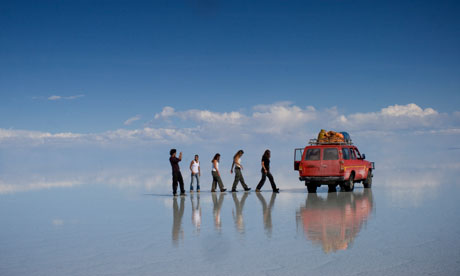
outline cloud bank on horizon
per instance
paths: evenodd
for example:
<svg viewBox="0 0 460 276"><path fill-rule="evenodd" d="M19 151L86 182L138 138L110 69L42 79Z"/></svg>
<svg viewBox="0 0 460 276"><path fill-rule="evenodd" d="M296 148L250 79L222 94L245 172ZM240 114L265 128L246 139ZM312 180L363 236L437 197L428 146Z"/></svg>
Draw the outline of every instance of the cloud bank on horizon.
<svg viewBox="0 0 460 276"><path fill-rule="evenodd" d="M268 105L259 105L252 107L252 112L246 113L241 111L221 112L207 110L193 109L178 111L170 106L166 106L141 128L131 129L123 128L97 133L75 133L69 132L53 133L42 131L7 129L0 128L0 145L34 145L51 144L56 142L73 143L92 143L97 144L150 142L160 144L173 142L191 144L205 141L211 143L225 143L237 137L249 141L256 139L262 135L268 135L273 139L280 140L305 138L305 135L311 136L317 133L321 128L342 131L346 131L363 136L371 136L390 135L398 133L419 134L437 134L460 135L460 112L443 113L429 107L423 108L414 103L403 105L392 105L375 112L343 114L335 107L323 110L319 110L312 106L301 107L289 102L281 102ZM141 120L141 115L137 115L126 120L123 125L128 126L134 122Z"/></svg>

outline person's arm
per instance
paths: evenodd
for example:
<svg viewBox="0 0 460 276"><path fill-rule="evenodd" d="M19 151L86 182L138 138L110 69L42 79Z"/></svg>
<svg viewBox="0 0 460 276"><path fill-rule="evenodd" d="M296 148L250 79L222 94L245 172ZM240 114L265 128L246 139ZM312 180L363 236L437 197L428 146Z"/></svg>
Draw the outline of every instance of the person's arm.
<svg viewBox="0 0 460 276"><path fill-rule="evenodd" d="M199 176L201 176L201 172L200 165L198 165L198 169L199 173L198 171Z"/></svg>
<svg viewBox="0 0 460 276"><path fill-rule="evenodd" d="M180 152L179 156L178 160L179 159L180 162L182 159L182 152Z"/></svg>
<svg viewBox="0 0 460 276"><path fill-rule="evenodd" d="M189 169L190 167L190 171L192 172L193 175L192 164L193 166L193 161L191 161L190 165Z"/></svg>
<svg viewBox="0 0 460 276"><path fill-rule="evenodd" d="M263 169L264 169L265 173L267 173L267 170L265 166L265 162L262 160L261 164Z"/></svg>
<svg viewBox="0 0 460 276"><path fill-rule="evenodd" d="M235 159L233 159L233 160L230 173L232 174L233 173L233 169L235 164Z"/></svg>

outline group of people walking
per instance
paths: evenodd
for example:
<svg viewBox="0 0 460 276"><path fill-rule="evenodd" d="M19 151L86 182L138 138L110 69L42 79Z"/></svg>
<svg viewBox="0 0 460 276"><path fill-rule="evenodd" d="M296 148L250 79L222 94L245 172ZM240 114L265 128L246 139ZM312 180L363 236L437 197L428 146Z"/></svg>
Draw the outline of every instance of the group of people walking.
<svg viewBox="0 0 460 276"><path fill-rule="evenodd" d="M181 195L185 195L184 181L180 171L179 162L182 161L182 151L177 158L177 149L170 149L170 162L172 169L172 183L173 195L177 196L177 189L179 184ZM239 182L245 191L249 191L252 189L246 185L242 172L243 168L241 162L241 158L244 153L244 150L239 150L234 156L230 172L232 175L235 171L235 176L231 191L232 192L237 192L236 189ZM279 189L277 188L272 175L270 172L270 159L271 155L270 150L266 149L261 160L261 179L256 188L256 192L259 192L265 182L268 176L273 192L278 193ZM219 168L220 154L217 152L212 160L212 176L213 178L211 188L211 192L215 192L218 185L220 190L220 191L225 193L226 189L223 184ZM201 169L198 155L195 155L194 160L191 161L190 165L191 177L190 190L192 193L194 180L196 180L196 191L200 192L200 183Z"/></svg>

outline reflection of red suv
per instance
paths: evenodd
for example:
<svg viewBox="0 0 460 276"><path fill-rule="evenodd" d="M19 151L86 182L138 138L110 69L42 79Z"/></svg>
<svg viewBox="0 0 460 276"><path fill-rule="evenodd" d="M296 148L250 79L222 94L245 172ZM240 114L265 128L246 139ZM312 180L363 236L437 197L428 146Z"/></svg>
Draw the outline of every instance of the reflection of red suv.
<svg viewBox="0 0 460 276"><path fill-rule="evenodd" d="M299 171L299 179L304 182L309 192L316 192L316 188L324 184L328 185L330 190L335 190L337 185L348 192L354 190L354 183L362 182L365 188L370 188L372 184L372 180L374 167L374 163L365 160L365 154L361 155L357 147L352 144L351 140L346 143L319 143L316 139L312 139L309 146L307 146L303 149L295 149L294 164L294 169Z"/></svg>

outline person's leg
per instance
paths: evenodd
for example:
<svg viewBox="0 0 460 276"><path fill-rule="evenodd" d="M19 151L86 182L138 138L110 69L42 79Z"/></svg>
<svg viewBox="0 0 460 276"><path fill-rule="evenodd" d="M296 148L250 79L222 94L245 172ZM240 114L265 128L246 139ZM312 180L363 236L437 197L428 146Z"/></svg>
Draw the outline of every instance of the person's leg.
<svg viewBox="0 0 460 276"><path fill-rule="evenodd" d="M239 176L237 172L238 170L236 167L234 171L235 174L234 181L232 185L232 191L235 190L236 190L237 185L239 181Z"/></svg>
<svg viewBox="0 0 460 276"><path fill-rule="evenodd" d="M277 189L276 185L274 181L274 179L271 173L269 171L267 175L268 177L273 191L276 191Z"/></svg>
<svg viewBox="0 0 460 276"><path fill-rule="evenodd" d="M261 171L262 175L261 179L256 188L256 191L260 190L263 186L266 180L266 177L267 175L263 169Z"/></svg>
<svg viewBox="0 0 460 276"><path fill-rule="evenodd" d="M197 174L195 174L197 185L197 191L201 190L200 189L200 176Z"/></svg>
<svg viewBox="0 0 460 276"><path fill-rule="evenodd" d="M185 191L183 178L180 171L179 173L178 171L178 177L181 193L181 194L185 194Z"/></svg>
<svg viewBox="0 0 460 276"><path fill-rule="evenodd" d="M213 179L212 183L211 192L215 192L215 191L217 184L217 173L214 171L212 171L212 175Z"/></svg>
<svg viewBox="0 0 460 276"><path fill-rule="evenodd" d="M242 174L241 169L238 169L239 173L239 182L240 180L242 187L245 189L243 190L247 190L249 189L245 182L244 178Z"/></svg>
<svg viewBox="0 0 460 276"><path fill-rule="evenodd" d="M193 191L193 185L194 179L194 175L195 174L191 173L191 178L190 187L190 191Z"/></svg>
<svg viewBox="0 0 460 276"><path fill-rule="evenodd" d="M218 174L217 178L219 187L221 192L225 190L223 183L220 176Z"/></svg>
<svg viewBox="0 0 460 276"><path fill-rule="evenodd" d="M172 185L173 193L175 196L177 192L178 180L177 174L178 173L174 172L172 174Z"/></svg>

